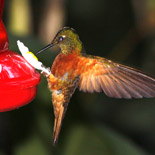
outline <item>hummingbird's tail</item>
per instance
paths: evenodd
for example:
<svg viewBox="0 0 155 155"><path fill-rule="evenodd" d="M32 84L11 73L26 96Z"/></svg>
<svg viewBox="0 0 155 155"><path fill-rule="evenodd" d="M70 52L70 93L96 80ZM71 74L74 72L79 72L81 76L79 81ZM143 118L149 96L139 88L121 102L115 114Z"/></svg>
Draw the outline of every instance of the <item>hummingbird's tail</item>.
<svg viewBox="0 0 155 155"><path fill-rule="evenodd" d="M53 140L53 144L55 145L58 139L58 138L60 131L62 123L62 121L65 115L67 109L68 103L72 95L77 87L79 80L79 78L77 77L73 80L73 84L69 83L70 84L66 86L65 84L62 91L61 89L56 90L52 90L52 102L54 110L55 119L54 123ZM50 87L50 78L49 80L49 89ZM68 82L64 83L66 84Z"/></svg>
<svg viewBox="0 0 155 155"><path fill-rule="evenodd" d="M64 106L61 104L59 108L60 109L56 109L57 112L55 114L54 129L53 134L53 145L55 145L58 139L58 138L60 131L62 123L62 122L65 112Z"/></svg>

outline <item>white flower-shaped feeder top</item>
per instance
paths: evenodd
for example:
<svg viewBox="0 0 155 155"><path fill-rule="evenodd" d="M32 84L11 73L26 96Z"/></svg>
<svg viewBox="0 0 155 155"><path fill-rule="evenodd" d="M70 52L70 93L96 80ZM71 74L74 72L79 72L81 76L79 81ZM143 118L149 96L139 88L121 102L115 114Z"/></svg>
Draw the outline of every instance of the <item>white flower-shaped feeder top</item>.
<svg viewBox="0 0 155 155"><path fill-rule="evenodd" d="M46 74L46 76L49 76L51 73L50 68L46 68L43 64L43 63L39 61L37 57L31 52L29 51L28 47L25 46L22 42L18 40L17 43L19 49L23 57L36 69L40 70L41 72Z"/></svg>

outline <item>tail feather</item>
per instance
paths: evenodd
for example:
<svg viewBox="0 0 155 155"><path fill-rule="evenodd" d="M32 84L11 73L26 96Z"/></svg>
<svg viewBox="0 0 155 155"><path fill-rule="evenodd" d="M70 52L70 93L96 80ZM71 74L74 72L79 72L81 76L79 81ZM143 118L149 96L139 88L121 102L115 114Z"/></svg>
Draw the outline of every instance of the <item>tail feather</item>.
<svg viewBox="0 0 155 155"><path fill-rule="evenodd" d="M55 117L54 125L53 138L53 144L55 145L57 142L58 138L62 123L63 118L65 113L63 105L61 105L61 106Z"/></svg>

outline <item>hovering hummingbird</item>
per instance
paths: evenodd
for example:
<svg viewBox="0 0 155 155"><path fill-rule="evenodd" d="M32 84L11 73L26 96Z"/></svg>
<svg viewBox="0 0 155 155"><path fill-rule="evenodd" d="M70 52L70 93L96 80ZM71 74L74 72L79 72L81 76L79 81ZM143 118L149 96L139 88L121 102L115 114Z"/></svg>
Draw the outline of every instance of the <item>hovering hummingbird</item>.
<svg viewBox="0 0 155 155"><path fill-rule="evenodd" d="M104 92L108 97L131 99L129 98L155 97L155 79L148 76L139 71L129 67L119 64L107 59L100 57L96 56L88 55L84 49L83 45L74 29L68 27L64 27L58 32L52 42L37 53L37 54L42 52L51 47L56 45L60 48L60 52L55 59L51 69L51 74L47 78L49 88L52 93L52 101L54 109L55 120L54 124L53 139L54 145L58 138L63 118L67 109L68 104L74 92L78 88L82 91L91 93L104 91Z"/></svg>

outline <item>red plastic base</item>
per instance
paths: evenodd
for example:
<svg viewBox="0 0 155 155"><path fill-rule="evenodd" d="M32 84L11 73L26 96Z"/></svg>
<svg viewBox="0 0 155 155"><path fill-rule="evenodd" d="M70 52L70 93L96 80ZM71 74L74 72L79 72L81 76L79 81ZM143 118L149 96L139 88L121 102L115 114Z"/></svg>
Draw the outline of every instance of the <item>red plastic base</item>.
<svg viewBox="0 0 155 155"><path fill-rule="evenodd" d="M27 104L32 101L32 100L35 96L37 91L37 85L39 84L40 80L40 74L37 72L35 70L22 56L8 49L9 46L7 33L4 25L2 20L2 16L4 4L4 0L0 0L0 112L2 112L12 110Z"/></svg>
<svg viewBox="0 0 155 155"><path fill-rule="evenodd" d="M27 104L33 100L36 95L37 89L37 87L35 86L33 87L32 87L24 89L12 91L8 91L3 93L0 93L0 112L10 111L11 110L16 109Z"/></svg>
<svg viewBox="0 0 155 155"><path fill-rule="evenodd" d="M0 53L0 101L0 112L2 112L12 110L27 104L32 101L32 100L35 96L37 91L37 85L39 84L40 80L40 74L20 55L12 51L8 50L7 51Z"/></svg>

